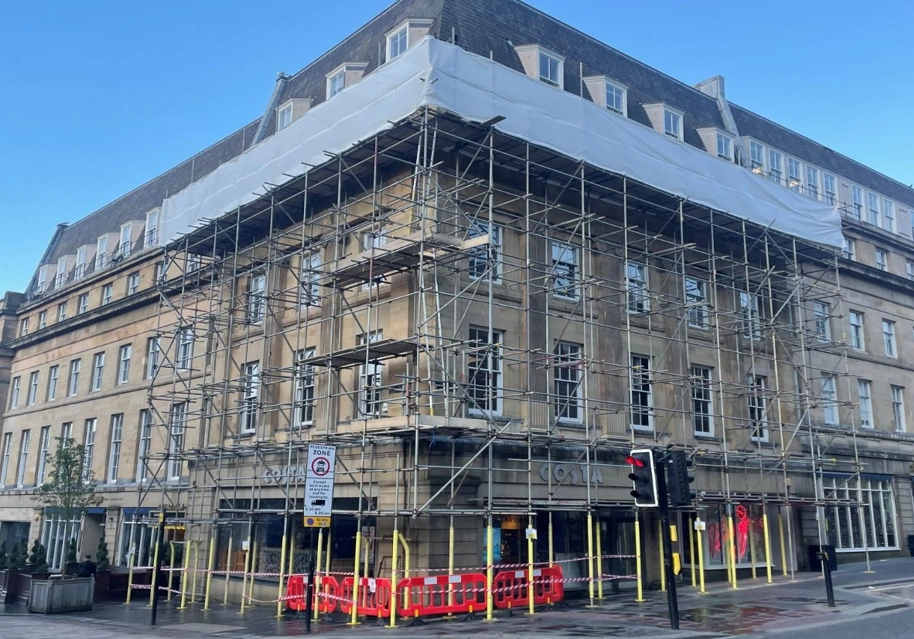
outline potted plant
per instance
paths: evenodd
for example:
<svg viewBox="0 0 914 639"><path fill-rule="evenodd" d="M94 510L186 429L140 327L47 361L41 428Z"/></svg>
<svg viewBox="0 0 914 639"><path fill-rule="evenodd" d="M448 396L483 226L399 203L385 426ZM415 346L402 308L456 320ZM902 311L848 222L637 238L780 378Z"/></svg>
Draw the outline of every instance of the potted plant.
<svg viewBox="0 0 914 639"><path fill-rule="evenodd" d="M72 538L66 545L65 554L65 559L63 572L63 576L75 576L77 572L79 565L77 550L77 542L76 538Z"/></svg>
<svg viewBox="0 0 914 639"><path fill-rule="evenodd" d="M96 503L94 472L84 466L85 448L70 438L58 438L55 452L47 457L47 465L50 469L46 482L40 486L35 495L34 499L53 511L61 520L69 522L80 521L88 507ZM78 558L77 540L74 536L67 545L65 557L64 576L74 573Z"/></svg>
<svg viewBox="0 0 914 639"><path fill-rule="evenodd" d="M95 593L96 599L106 598L110 589L110 578L111 574L108 556L109 552L106 540L100 539L96 554L96 578Z"/></svg>
<svg viewBox="0 0 914 639"><path fill-rule="evenodd" d="M49 576L45 546L36 539L33 544L30 552L28 562L31 567L32 579L37 580L47 579Z"/></svg>

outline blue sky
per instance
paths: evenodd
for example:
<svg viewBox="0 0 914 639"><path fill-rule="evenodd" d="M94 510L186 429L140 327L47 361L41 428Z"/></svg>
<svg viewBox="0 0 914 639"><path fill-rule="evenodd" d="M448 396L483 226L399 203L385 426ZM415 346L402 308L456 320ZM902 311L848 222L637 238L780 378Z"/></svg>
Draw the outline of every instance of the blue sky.
<svg viewBox="0 0 914 639"><path fill-rule="evenodd" d="M389 0L287 0L273 3L233 0L157 0L153 2L40 0L2 4L0 8L0 113L5 140L0 149L0 291L24 289L58 223L76 221L261 115L278 71L295 72L386 7ZM914 182L914 2L881 0L864 4L851 0L770 0L761 4L720 0L530 0L531 4L675 78L692 84L719 73L726 77L728 98L907 184Z"/></svg>

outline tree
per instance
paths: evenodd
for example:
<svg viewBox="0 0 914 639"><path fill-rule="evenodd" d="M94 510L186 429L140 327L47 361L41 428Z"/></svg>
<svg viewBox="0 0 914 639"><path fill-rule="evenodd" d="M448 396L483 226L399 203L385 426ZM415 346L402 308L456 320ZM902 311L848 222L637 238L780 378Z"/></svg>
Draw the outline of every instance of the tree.
<svg viewBox="0 0 914 639"><path fill-rule="evenodd" d="M96 485L93 471L85 466L85 447L76 443L72 438L58 438L55 452L47 457L47 466L51 469L48 475L48 480L38 489L34 499L53 511L62 520L66 522L80 521L87 508L96 503ZM75 554L75 537L70 541Z"/></svg>

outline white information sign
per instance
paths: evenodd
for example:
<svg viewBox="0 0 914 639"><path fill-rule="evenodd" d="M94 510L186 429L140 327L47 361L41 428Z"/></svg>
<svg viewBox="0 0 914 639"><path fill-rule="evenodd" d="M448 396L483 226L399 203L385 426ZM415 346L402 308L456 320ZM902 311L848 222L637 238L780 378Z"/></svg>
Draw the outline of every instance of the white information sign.
<svg viewBox="0 0 914 639"><path fill-rule="evenodd" d="M335 458L336 451L335 446L311 444L309 446L306 473L306 479L309 480L314 477L332 480L334 476Z"/></svg>
<svg viewBox="0 0 914 639"><path fill-rule="evenodd" d="M328 527L331 515L334 481L335 455L336 451L334 446L311 444L309 448L306 470L305 497L303 511L304 523L305 527Z"/></svg>

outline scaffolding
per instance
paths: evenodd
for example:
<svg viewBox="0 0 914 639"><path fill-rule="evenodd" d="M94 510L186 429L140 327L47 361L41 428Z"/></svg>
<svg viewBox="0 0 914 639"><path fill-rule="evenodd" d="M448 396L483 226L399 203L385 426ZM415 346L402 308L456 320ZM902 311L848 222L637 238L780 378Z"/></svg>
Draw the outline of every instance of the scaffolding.
<svg viewBox="0 0 914 639"><path fill-rule="evenodd" d="M549 531L519 563L560 562L553 540L555 513L582 513L587 549L578 570L592 600L607 574L632 575L655 562L650 552L598 551L609 512L631 511L625 456L632 447L687 449L696 464L698 499L679 516L688 525L714 505L726 512L730 552L736 586L733 523L737 504L759 509L768 537L768 511L778 512L782 557L797 556L794 508L809 513L823 543L826 506L845 503L823 490L822 473L841 471L861 480L853 402L837 402L836 383L849 380L846 333L832 329L844 315L837 256L831 249L707 208L497 131L493 122L478 124L433 108L427 108L281 185L266 185L258 200L198 226L166 248L149 396L150 423L137 504L167 510L194 541L218 538L219 552L195 568L225 575L226 601L231 573L243 575L241 602L258 603L249 574L279 574L280 603L283 576L304 569L293 543L305 485L302 468L309 443L331 443L339 447L334 515L354 518L355 558L345 570L356 576L403 570L448 571L479 566L479 517L484 518L484 568L492 571L496 520ZM281 549L257 550L258 516L281 516ZM403 532L416 564L395 564ZM854 444L850 458L829 452L838 437ZM336 570L327 534L324 572Z"/></svg>

